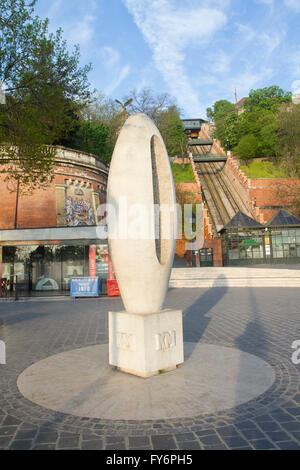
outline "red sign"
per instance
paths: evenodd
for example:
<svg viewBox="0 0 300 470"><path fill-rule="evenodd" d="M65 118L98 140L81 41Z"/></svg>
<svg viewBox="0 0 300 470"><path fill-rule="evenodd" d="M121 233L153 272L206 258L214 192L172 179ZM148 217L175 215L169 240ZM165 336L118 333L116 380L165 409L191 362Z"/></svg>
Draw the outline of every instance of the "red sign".
<svg viewBox="0 0 300 470"><path fill-rule="evenodd" d="M107 292L108 296L119 296L120 294L120 293L117 282L116 280L107 280Z"/></svg>
<svg viewBox="0 0 300 470"><path fill-rule="evenodd" d="M115 275L111 259L108 259L108 280L115 280Z"/></svg>
<svg viewBox="0 0 300 470"><path fill-rule="evenodd" d="M96 249L95 245L90 245L89 250L89 274L91 277L95 277L96 275Z"/></svg>

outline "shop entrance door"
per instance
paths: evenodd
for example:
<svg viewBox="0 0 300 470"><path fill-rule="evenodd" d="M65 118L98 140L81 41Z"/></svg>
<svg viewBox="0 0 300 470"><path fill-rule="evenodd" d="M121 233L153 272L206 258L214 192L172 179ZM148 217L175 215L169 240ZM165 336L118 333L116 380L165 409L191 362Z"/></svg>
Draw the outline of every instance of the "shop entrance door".
<svg viewBox="0 0 300 470"><path fill-rule="evenodd" d="M213 249L211 248L204 248L200 250L199 249L200 259L200 267L212 267L213 265Z"/></svg>

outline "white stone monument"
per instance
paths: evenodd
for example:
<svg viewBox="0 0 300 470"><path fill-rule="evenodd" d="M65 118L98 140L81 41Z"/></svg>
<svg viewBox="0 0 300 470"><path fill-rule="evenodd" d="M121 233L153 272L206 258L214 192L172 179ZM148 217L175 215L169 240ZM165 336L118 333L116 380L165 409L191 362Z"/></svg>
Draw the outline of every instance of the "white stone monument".
<svg viewBox="0 0 300 470"><path fill-rule="evenodd" d="M136 114L128 118L121 131L114 150L109 173L107 194L108 214L108 237L111 257L121 295L126 311L116 312L109 312L109 364L123 371L143 377L147 377L175 368L184 361L182 323L182 310L162 309L167 290L174 257L177 227L176 210L176 200L173 179L168 156L162 137L150 118L143 114Z"/></svg>

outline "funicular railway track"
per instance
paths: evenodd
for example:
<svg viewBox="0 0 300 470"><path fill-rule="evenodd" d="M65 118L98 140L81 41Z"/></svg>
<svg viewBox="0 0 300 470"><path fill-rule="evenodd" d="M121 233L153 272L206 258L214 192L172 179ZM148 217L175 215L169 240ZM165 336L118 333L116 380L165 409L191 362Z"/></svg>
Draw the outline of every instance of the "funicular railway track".
<svg viewBox="0 0 300 470"><path fill-rule="evenodd" d="M229 222L232 217L240 210L244 212L247 212L246 208L242 204L223 172L224 163L216 162L195 162L195 167L200 179L205 200L209 211L215 234L225 225ZM202 154L201 148L195 146L192 153L196 156Z"/></svg>

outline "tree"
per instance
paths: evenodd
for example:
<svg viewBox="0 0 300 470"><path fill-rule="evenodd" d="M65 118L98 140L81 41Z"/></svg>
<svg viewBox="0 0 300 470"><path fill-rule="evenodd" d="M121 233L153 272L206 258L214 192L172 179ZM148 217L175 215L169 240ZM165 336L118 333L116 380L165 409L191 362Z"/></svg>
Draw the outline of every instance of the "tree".
<svg viewBox="0 0 300 470"><path fill-rule="evenodd" d="M161 112L156 119L158 128L162 136L168 152L169 156L179 155L183 157L186 156L187 150L187 138L184 132L182 121L180 120L179 111L176 106L171 106L166 110Z"/></svg>
<svg viewBox="0 0 300 470"><path fill-rule="evenodd" d="M256 153L257 151L257 156L264 157L274 157L275 153L275 147L277 123L274 112L265 108L253 111L247 111L238 116L238 142L240 142L243 137L250 135L255 136L257 144Z"/></svg>
<svg viewBox="0 0 300 470"><path fill-rule="evenodd" d="M238 116L236 112L229 112L225 117L223 122L223 126L224 130L223 131L223 135L222 144L226 150L230 150L237 145L238 141L238 134L239 130L238 127L239 121Z"/></svg>
<svg viewBox="0 0 300 470"><path fill-rule="evenodd" d="M229 151L232 147L230 143L231 139L228 134L227 129L227 124L226 119L235 119L236 110L234 104L226 100L220 100L216 101L212 108L207 108L207 113L208 117L214 121L216 130L215 131L215 135L218 140L220 140L222 146L224 146Z"/></svg>
<svg viewBox="0 0 300 470"><path fill-rule="evenodd" d="M244 103L244 107L246 111L255 111L264 109L275 112L282 103L286 103L291 102L292 92L286 92L278 86L271 86L260 89L254 90L250 90L249 97L245 99Z"/></svg>
<svg viewBox="0 0 300 470"><path fill-rule="evenodd" d="M128 95L123 98L124 103L132 98L132 101L127 108L128 112L131 114L138 113L142 113L147 114L156 124L162 112L166 111L170 107L175 105L175 100L171 98L169 94L163 93L156 95L154 93L150 88L144 88L138 92L136 89L132 90Z"/></svg>
<svg viewBox="0 0 300 470"><path fill-rule="evenodd" d="M282 104L276 116L278 127L276 138L276 151L281 160L281 164L291 177L300 177L300 104Z"/></svg>
<svg viewBox="0 0 300 470"><path fill-rule="evenodd" d="M241 159L246 160L246 161L255 157L258 156L258 144L259 146L258 140L254 135L250 134L242 137L236 148L234 150L236 155L237 154Z"/></svg>
<svg viewBox="0 0 300 470"><path fill-rule="evenodd" d="M108 139L109 135L109 127L101 123L97 125L93 124L89 121L81 121L79 128L73 139L71 143L72 148L73 148L99 156L103 161L110 161L112 151L109 145Z"/></svg>
<svg viewBox="0 0 300 470"><path fill-rule="evenodd" d="M101 91L96 91L93 96L91 102L85 104L80 113L80 119L89 121L93 125L105 125L109 130L106 144L105 155L105 161L109 163L120 131L127 118L129 117L129 113L125 111L113 100L107 97Z"/></svg>
<svg viewBox="0 0 300 470"><path fill-rule="evenodd" d="M56 149L50 148L46 149L45 145L57 143L66 138L78 123L73 119L83 102L87 101L90 95L87 74L91 66L79 67L79 49L76 45L73 53L67 52L67 43L63 40L61 29L54 34L48 34L48 20L42 20L33 16L35 0L28 3L23 0L1 0L0 9L0 79L5 85L6 101L0 107L0 127L1 163L6 166L1 171L7 173L7 179L15 179L24 186L31 188L41 184L41 179L47 182L52 173Z"/></svg>
<svg viewBox="0 0 300 470"><path fill-rule="evenodd" d="M145 88L138 92L135 90L131 91L129 95L123 98L124 103L133 100L124 109L119 101L120 105L99 92L94 97L93 101L84 107L81 112L81 118L85 120L89 120L93 126L103 124L109 128L109 134L107 139L106 154L106 161L109 162L111 155L117 139L120 131L124 123L131 113L137 113L141 112L146 114L154 121L161 133L170 156L176 155L186 155L187 149L187 139L183 131L183 126L180 117L180 112L178 108L166 93L155 95L152 90Z"/></svg>

